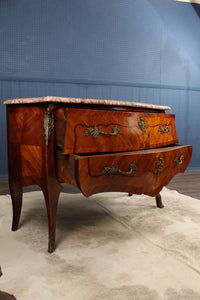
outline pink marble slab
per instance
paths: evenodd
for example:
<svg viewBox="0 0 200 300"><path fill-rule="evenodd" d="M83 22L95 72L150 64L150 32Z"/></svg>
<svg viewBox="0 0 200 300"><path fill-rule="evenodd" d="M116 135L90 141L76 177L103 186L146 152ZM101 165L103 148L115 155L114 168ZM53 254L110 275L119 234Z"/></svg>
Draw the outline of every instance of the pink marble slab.
<svg viewBox="0 0 200 300"><path fill-rule="evenodd" d="M171 110L170 106L165 106L150 104L145 103L133 102L114 100L95 99L75 98L62 97L48 96L44 96L46 97L30 98L25 98L11 99L4 102L4 104L8 105L15 104L25 104L40 103L44 102L59 103L81 104L102 105L119 106L137 108L142 108L158 110Z"/></svg>

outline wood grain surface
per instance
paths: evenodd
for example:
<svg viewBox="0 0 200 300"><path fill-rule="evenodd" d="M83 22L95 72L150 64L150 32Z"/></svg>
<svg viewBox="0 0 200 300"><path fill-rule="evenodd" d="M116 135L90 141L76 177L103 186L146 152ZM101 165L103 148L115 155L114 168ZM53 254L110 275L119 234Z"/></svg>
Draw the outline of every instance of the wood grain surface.
<svg viewBox="0 0 200 300"><path fill-rule="evenodd" d="M133 150L155 148L173 144L178 142L175 125L175 118L173 114L158 113L107 111L84 109L77 109L69 108L65 110L60 109L56 111L55 115L56 121L56 144L61 148L65 154L75 153L110 152L128 151Z"/></svg>

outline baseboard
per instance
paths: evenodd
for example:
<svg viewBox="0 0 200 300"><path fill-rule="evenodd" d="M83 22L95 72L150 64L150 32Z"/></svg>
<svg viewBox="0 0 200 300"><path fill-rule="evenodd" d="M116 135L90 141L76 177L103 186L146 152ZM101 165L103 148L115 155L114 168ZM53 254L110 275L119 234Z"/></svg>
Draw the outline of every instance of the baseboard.
<svg viewBox="0 0 200 300"><path fill-rule="evenodd" d="M200 171L200 167L188 167L186 171L186 172L199 171Z"/></svg>
<svg viewBox="0 0 200 300"><path fill-rule="evenodd" d="M199 171L200 171L200 167L188 167L186 171L186 172ZM8 174L0 174L0 180L8 180Z"/></svg>
<svg viewBox="0 0 200 300"><path fill-rule="evenodd" d="M8 174L0 174L0 180L8 180Z"/></svg>

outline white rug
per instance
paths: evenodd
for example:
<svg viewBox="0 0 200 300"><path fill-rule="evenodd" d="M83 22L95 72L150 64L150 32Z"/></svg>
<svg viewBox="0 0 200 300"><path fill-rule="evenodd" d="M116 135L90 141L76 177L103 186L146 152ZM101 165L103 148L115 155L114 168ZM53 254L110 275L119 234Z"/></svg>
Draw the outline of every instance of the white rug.
<svg viewBox="0 0 200 300"><path fill-rule="evenodd" d="M42 193L38 192L25 193L19 231L11 232L12 211L10 196L0 196L0 263L3 275L0 279L0 289L14 295L19 300L51 300L55 299L84 300L127 300L158 300L162 299L173 300L200 300L200 201L164 188L161 194L165 208L161 209L156 207L154 198L140 195L130 197L126 194L120 193L107 193L94 195L88 199L80 194L70 194L62 193L59 200L57 219L57 249L52 255L47 252L48 236L46 210Z"/></svg>

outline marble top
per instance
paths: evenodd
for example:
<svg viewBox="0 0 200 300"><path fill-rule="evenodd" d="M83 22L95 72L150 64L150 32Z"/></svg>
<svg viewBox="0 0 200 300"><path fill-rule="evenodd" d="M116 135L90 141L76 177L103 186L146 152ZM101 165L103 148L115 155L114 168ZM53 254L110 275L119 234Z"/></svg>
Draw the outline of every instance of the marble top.
<svg viewBox="0 0 200 300"><path fill-rule="evenodd" d="M142 108L158 110L170 110L172 109L168 106L157 105L144 103L113 100L96 99L76 98L62 97L48 96L44 96L46 97L29 98L25 98L11 99L4 102L4 104L8 105L15 104L25 104L42 103L46 102L57 103L81 104L100 105L119 106L137 108Z"/></svg>

